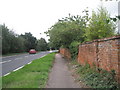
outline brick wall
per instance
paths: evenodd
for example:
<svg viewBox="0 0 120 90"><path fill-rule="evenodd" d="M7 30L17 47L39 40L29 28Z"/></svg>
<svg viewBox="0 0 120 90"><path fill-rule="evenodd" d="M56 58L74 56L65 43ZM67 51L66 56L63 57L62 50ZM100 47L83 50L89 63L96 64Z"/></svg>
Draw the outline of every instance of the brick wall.
<svg viewBox="0 0 120 90"><path fill-rule="evenodd" d="M94 64L98 67L104 69L108 71L113 70L115 70L119 81L120 81L120 35L116 36L115 36L108 38L101 39L90 41L92 42L87 42L80 45L79 46L78 61L79 63L84 65L86 62L90 64L90 66L93 66Z"/></svg>
<svg viewBox="0 0 120 90"><path fill-rule="evenodd" d="M97 57L96 52L97 50L96 45L97 43L96 42L94 43L84 44L79 46L78 60L79 63L85 65L87 61L91 66L92 66L94 62L97 66L96 59L96 55Z"/></svg>
<svg viewBox="0 0 120 90"><path fill-rule="evenodd" d="M90 42L86 42L82 44L79 45L78 61L78 63L83 64L81 65L85 65L86 63L90 64L91 67L95 65L97 68L101 68L108 71L115 70L117 75L117 79L120 83L120 35L116 36L115 36L107 38L94 40ZM66 58L71 59L71 55L69 50L66 48L60 48L60 53L64 55Z"/></svg>
<svg viewBox="0 0 120 90"><path fill-rule="evenodd" d="M71 56L70 51L66 48L60 48L59 52L63 55L68 59L71 59Z"/></svg>

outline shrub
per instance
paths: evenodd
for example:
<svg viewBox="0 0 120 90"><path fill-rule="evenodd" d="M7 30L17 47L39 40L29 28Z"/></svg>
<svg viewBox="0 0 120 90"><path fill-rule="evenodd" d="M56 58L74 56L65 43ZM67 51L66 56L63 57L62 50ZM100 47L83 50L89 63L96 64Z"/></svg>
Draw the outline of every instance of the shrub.
<svg viewBox="0 0 120 90"><path fill-rule="evenodd" d="M71 43L69 47L71 54L72 59L76 59L78 54L78 46L80 43L76 41L75 41Z"/></svg>
<svg viewBox="0 0 120 90"><path fill-rule="evenodd" d="M118 85L118 84L115 79L115 74L114 70L112 70L109 72L105 70L102 70L101 68L101 73L97 72L95 68L90 68L90 67L87 63L85 66L81 66L77 68L77 72L80 76L80 79L86 83L86 85L87 85L93 88L112 88L114 90L119 88Z"/></svg>

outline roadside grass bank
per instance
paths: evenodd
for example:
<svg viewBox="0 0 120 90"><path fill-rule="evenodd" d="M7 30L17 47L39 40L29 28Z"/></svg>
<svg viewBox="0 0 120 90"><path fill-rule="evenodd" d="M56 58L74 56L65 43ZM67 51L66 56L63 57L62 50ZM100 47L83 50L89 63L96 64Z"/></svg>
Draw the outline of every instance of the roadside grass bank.
<svg viewBox="0 0 120 90"><path fill-rule="evenodd" d="M30 52L22 52L18 53L13 53L3 54L2 57L11 56L17 55L28 54ZM41 52L42 51L37 51L37 53ZM42 52L44 52L43 50Z"/></svg>
<svg viewBox="0 0 120 90"><path fill-rule="evenodd" d="M0 77L0 90L2 89L2 77Z"/></svg>
<svg viewBox="0 0 120 90"><path fill-rule="evenodd" d="M79 64L74 60L72 61L70 61L70 63L68 65L70 69L74 71L73 73L78 75L77 76L76 81L81 82L82 82L87 86L90 88L94 88L99 89L103 88L104 89L109 89L116 90L120 89L120 88L116 80L115 79L115 71L113 70L110 72L100 69L98 70L101 72L97 72L95 68L94 66L94 68L90 68L89 64L87 64L84 66L83 66Z"/></svg>
<svg viewBox="0 0 120 90"><path fill-rule="evenodd" d="M29 53L27 52L22 52L20 53L13 53L3 54L2 57L9 56L17 55Z"/></svg>
<svg viewBox="0 0 120 90"><path fill-rule="evenodd" d="M3 76L2 79L2 88L45 88L46 83L48 79L48 75L52 66L54 59L55 53L51 53L47 55L46 56L39 59L34 60L31 64L28 64L21 69L17 71L13 72L6 76Z"/></svg>

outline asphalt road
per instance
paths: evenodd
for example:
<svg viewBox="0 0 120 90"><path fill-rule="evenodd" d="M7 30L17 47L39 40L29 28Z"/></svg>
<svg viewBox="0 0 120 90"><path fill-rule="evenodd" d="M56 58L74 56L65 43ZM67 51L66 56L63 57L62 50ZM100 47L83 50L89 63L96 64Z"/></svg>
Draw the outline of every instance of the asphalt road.
<svg viewBox="0 0 120 90"><path fill-rule="evenodd" d="M2 57L2 62L0 62L1 65L2 63L2 76L4 76L8 74L13 71L15 71L23 67L24 65L29 64L34 60L44 56L52 52L50 51L44 51L46 52L41 52L34 54L26 54L16 55L10 56ZM55 52L54 50L53 52Z"/></svg>

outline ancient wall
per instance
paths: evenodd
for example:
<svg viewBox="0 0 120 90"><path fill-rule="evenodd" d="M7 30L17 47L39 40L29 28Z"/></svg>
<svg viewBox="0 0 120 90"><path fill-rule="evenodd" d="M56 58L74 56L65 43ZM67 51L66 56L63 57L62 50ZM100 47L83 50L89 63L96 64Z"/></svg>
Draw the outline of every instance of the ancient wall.
<svg viewBox="0 0 120 90"><path fill-rule="evenodd" d="M86 42L79 45L78 59L78 63L83 64L81 65L85 65L86 63L90 64L91 67L95 66L94 65L98 68L100 68L108 71L115 70L116 72L117 79L118 79L120 83L120 35L117 36L115 36L107 38L94 40L90 42ZM62 54L69 59L71 58L71 56L70 51L66 48L60 48L60 53Z"/></svg>
<svg viewBox="0 0 120 90"><path fill-rule="evenodd" d="M94 64L99 68L101 68L108 71L115 70L118 77L119 77L118 79L120 80L120 35L116 36L115 36L108 38L93 40L94 41L84 43L79 45L78 61L79 63L84 65L86 62L90 64L90 66L93 66Z"/></svg>
<svg viewBox="0 0 120 90"><path fill-rule="evenodd" d="M68 59L71 59L71 56L70 51L66 48L60 48L59 52L63 55Z"/></svg>

